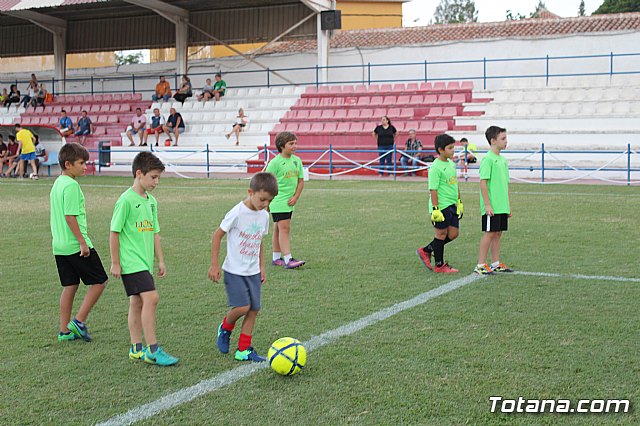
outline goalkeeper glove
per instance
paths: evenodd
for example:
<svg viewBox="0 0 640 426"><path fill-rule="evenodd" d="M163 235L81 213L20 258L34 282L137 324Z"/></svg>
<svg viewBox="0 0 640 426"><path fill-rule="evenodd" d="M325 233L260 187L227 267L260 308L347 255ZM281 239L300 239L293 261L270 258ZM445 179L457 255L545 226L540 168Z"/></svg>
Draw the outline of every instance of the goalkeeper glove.
<svg viewBox="0 0 640 426"><path fill-rule="evenodd" d="M435 223L436 222L443 222L445 219L443 214L440 210L438 206L433 206L433 210L431 214L431 221Z"/></svg>
<svg viewBox="0 0 640 426"><path fill-rule="evenodd" d="M462 202L461 199L458 199L456 206L456 213L458 217L458 219L461 219L463 217L464 211L464 207Z"/></svg>

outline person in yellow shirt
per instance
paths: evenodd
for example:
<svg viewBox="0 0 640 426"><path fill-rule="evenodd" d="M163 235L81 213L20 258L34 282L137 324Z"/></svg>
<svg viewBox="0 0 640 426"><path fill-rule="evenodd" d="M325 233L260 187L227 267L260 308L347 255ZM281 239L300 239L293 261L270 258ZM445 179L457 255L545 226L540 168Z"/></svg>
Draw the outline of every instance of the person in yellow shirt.
<svg viewBox="0 0 640 426"><path fill-rule="evenodd" d="M35 138L30 130L22 128L22 127L19 123L15 125L16 137L19 146L18 149L20 153L19 172L17 177L22 178L24 173L25 163L27 160L31 164L32 172L29 177L34 180L38 179L37 169L36 166Z"/></svg>

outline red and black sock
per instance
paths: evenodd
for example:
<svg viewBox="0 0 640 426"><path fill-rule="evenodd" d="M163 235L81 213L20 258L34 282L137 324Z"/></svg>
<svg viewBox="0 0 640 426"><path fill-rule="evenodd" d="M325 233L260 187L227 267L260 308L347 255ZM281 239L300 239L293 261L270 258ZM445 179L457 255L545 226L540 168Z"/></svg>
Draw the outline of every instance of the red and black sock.
<svg viewBox="0 0 640 426"><path fill-rule="evenodd" d="M222 322L222 328L227 331L230 332L232 332L235 326L235 323L231 324L227 322L227 318L225 317Z"/></svg>

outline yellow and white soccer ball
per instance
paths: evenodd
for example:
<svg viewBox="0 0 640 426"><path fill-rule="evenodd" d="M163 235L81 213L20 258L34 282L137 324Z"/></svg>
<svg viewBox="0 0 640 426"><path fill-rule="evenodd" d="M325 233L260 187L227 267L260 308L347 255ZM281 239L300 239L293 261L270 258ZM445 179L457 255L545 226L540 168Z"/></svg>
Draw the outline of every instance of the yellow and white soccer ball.
<svg viewBox="0 0 640 426"><path fill-rule="evenodd" d="M306 350L300 341L294 338L288 337L284 337L273 342L268 352L268 360L270 365L275 372L281 375L290 376L300 372L304 367L306 363Z"/></svg>

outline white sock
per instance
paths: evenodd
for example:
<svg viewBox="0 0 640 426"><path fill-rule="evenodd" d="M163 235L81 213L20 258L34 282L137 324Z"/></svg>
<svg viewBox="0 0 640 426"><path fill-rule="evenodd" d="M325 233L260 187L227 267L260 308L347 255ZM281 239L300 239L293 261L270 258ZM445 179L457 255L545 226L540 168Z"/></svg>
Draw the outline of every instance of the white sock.
<svg viewBox="0 0 640 426"><path fill-rule="evenodd" d="M280 259L281 257L281 252L273 252L273 260L275 261Z"/></svg>
<svg viewBox="0 0 640 426"><path fill-rule="evenodd" d="M480 263L476 265L478 266L476 267L480 268L484 266L485 265Z"/></svg>
<svg viewBox="0 0 640 426"><path fill-rule="evenodd" d="M288 263L289 261L292 257L291 253L289 254L284 256L284 259L285 263Z"/></svg>
<svg viewBox="0 0 640 426"><path fill-rule="evenodd" d="M494 262L491 265L492 268L495 268L501 263L498 261Z"/></svg>

